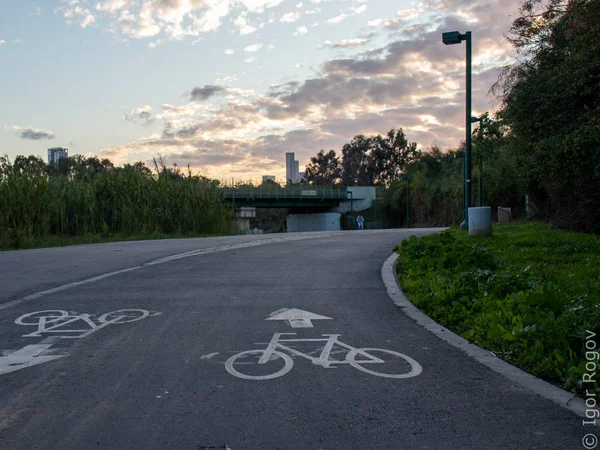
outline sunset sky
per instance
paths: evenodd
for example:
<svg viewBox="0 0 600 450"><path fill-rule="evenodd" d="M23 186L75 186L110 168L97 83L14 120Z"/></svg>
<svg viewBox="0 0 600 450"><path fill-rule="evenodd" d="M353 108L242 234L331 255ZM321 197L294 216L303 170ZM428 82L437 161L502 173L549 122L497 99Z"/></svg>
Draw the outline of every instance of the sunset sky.
<svg viewBox="0 0 600 450"><path fill-rule="evenodd" d="M518 8L517 0L100 0L3 0L0 5L0 154L46 156L47 147L69 147L69 153L107 157L118 163L150 160L160 152L170 164L189 165L211 177L221 179L249 179L265 174L285 177L285 151L294 151L302 169L320 149L337 151L356 134L383 134L392 128L403 127L410 141L416 141L424 150L435 144L444 148L457 146L464 135L464 45L444 46L441 41L442 31L473 31L474 43L474 114L494 109L488 92L502 66L515 56L505 36Z"/></svg>

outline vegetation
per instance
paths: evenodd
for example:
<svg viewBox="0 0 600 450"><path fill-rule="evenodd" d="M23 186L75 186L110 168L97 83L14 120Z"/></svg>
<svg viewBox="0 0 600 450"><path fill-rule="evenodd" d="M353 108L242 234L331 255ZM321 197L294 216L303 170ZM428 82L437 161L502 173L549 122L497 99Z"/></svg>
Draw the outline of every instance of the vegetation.
<svg viewBox="0 0 600 450"><path fill-rule="evenodd" d="M514 216L523 215L527 195L532 216L565 229L600 233L600 56L600 0L522 0L521 15L513 22L509 39L522 57L515 63L506 67L492 90L502 106L494 117L484 114L473 134L472 202L479 205L478 183L482 182L482 205L511 207ZM462 159L457 159L464 146L442 152L438 147L419 152L415 143L409 143L403 131L390 130L386 137L359 135L343 146L341 158L333 151L319 153L306 168L309 182L385 186L387 190L369 214L368 220L379 222L386 226L404 226L406 218L407 183L400 181L401 174L411 180L410 211L413 225L422 226L458 224L463 217Z"/></svg>
<svg viewBox="0 0 600 450"><path fill-rule="evenodd" d="M499 116L510 131L511 147L518 162L521 189L529 193L539 216L549 220L564 228L599 233L600 227L600 0L553 0L549 1L527 0L522 3L522 15L513 23L511 39L516 49L525 56L520 62L506 69L495 89L504 103Z"/></svg>
<svg viewBox="0 0 600 450"><path fill-rule="evenodd" d="M162 160L155 162L155 173L141 163L116 167L109 161L82 157L62 158L58 167L47 166L41 158L19 156L12 162L5 156L0 159L0 248L22 248L45 242L51 237L69 240L75 238L91 240L105 239L109 236L123 239L129 236L148 237L170 235L192 235L221 234L229 231L231 212L222 202L215 182L191 173L183 174L177 167L167 168Z"/></svg>
<svg viewBox="0 0 600 450"><path fill-rule="evenodd" d="M417 143L409 143L402 129L395 130L390 130L385 137L379 135L368 137L361 135L355 136L351 142L343 146L341 159L332 149L326 154L322 149L316 156L311 158L310 163L306 167L306 178L309 183L320 184L336 184L341 183L347 186L387 185L400 176L408 163L418 156Z"/></svg>
<svg viewBox="0 0 600 450"><path fill-rule="evenodd" d="M407 165L404 174L410 181L409 211L411 220L411 226L446 226L460 223L463 218L463 165L462 150L451 150L443 152L435 146L430 151L420 153L412 162ZM476 206L479 202L477 186L481 177L483 184L483 194L482 205L491 206L493 212L497 211L497 206L510 207L514 218L525 214L524 196L519 192L516 176L517 169L516 162L503 144L498 143L485 149L476 142L474 156L481 154L484 166L483 173L479 166L473 167L472 176L474 190L472 200ZM386 189L367 214L368 220L381 223L386 227L406 226L406 206L408 182L397 179Z"/></svg>
<svg viewBox="0 0 600 450"><path fill-rule="evenodd" d="M435 320L469 340L535 375L559 384L566 389L580 392L585 366L585 345L586 330L600 334L600 236L555 230L540 222L525 222L512 225L496 226L492 237L474 239L468 238L466 232L455 228L442 233L421 238L412 237L395 250L399 252L398 275L402 288L414 304Z"/></svg>
<svg viewBox="0 0 600 450"><path fill-rule="evenodd" d="M445 226L461 222L463 218L463 185L464 145L457 149L444 151L436 147L426 151L418 151L415 143L409 143L403 131L389 130L385 138L379 135L368 138L361 135L355 136L350 143L343 146L341 158L332 149L327 153L321 150L306 168L307 179L312 184L375 185L381 187L381 195L364 217L370 222L385 227L406 226L406 205L408 186L406 178L410 180L409 208L412 226ZM473 204L479 204L478 183L482 181L482 204L491 206L494 212L498 206L510 207L515 218L525 213L525 198L518 185L517 161L510 146L511 141L506 128L499 118L486 114L481 117L480 126L473 131L473 154L475 165L472 172Z"/></svg>

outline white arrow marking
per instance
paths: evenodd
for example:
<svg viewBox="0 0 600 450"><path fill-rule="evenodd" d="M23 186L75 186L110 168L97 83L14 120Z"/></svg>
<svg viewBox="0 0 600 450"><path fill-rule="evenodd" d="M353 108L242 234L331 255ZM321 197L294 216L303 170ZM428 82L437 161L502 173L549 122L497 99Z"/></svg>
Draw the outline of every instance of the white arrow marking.
<svg viewBox="0 0 600 450"><path fill-rule="evenodd" d="M290 309L280 310L273 312L272 316L264 320L283 320L288 321L292 328L305 328L314 327L310 320L331 320L332 318L316 314L306 311L294 308Z"/></svg>
<svg viewBox="0 0 600 450"><path fill-rule="evenodd" d="M0 357L0 375L47 362L67 356L68 355L37 356L48 348L53 344L36 344L34 345L28 345L19 350L18 350L7 356Z"/></svg>

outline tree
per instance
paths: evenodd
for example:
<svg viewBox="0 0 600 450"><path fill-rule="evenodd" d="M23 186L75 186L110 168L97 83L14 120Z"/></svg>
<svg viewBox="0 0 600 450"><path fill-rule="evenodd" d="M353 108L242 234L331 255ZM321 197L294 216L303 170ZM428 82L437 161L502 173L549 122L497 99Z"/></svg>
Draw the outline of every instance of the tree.
<svg viewBox="0 0 600 450"><path fill-rule="evenodd" d="M517 49L528 54L528 58L505 71L496 89L503 101L501 116L510 130L511 146L518 161L523 190L529 194L540 215L565 228L600 233L600 57L600 0L541 1L529 0L523 2L523 15L513 23L511 40Z"/></svg>
<svg viewBox="0 0 600 450"><path fill-rule="evenodd" d="M417 158L420 153L417 149L417 144L414 142L409 143L401 127L397 131L393 129L388 132L385 138L379 135L373 138L373 146L368 158L370 163L369 165L371 169L369 172L373 174L375 178L374 183L388 185L393 181L399 178L406 168L409 163Z"/></svg>
<svg viewBox="0 0 600 450"><path fill-rule="evenodd" d="M306 180L311 183L324 185L335 184L339 182L341 178L341 171L340 162L334 150L330 150L327 154L322 150L315 156L310 158L310 162L306 167Z"/></svg>
<svg viewBox="0 0 600 450"><path fill-rule="evenodd" d="M361 185L363 186L372 185L374 180L372 169L370 166L369 153L372 147L373 140L362 135L358 135L353 138L351 142L344 145L342 149L342 183L345 185Z"/></svg>
<svg viewBox="0 0 600 450"><path fill-rule="evenodd" d="M306 168L307 180L310 182L327 184L340 182L345 185L360 185L364 186L379 185L384 185L388 186L404 172L406 165L419 156L416 142L409 143L403 131L401 127L397 130L391 129L384 138L380 135L369 137L362 135L355 136L350 143L345 144L342 149L341 162L333 149L326 153L322 150L315 156L311 158L310 163Z"/></svg>

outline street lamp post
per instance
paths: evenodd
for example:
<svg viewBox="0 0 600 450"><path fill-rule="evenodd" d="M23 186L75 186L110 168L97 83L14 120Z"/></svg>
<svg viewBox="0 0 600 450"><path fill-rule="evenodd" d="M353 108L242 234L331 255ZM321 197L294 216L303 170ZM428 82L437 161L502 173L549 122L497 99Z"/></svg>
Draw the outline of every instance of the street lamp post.
<svg viewBox="0 0 600 450"><path fill-rule="evenodd" d="M410 205L409 201L410 193L410 179L407 175L402 175L400 179L404 181L407 181L407 186L406 207L406 216L407 228L410 228L410 209L409 205Z"/></svg>
<svg viewBox="0 0 600 450"><path fill-rule="evenodd" d="M482 133L482 127L483 123L482 121L482 117L471 117L471 123L479 123L479 133L478 131L479 139L478 155L479 165L478 188L478 206L481 207L482 205L483 188L482 184L483 170L483 163L481 147Z"/></svg>
<svg viewBox="0 0 600 450"><path fill-rule="evenodd" d="M463 216L463 220L464 222L466 216L465 203L464 189L465 185L464 181L464 175L465 163L464 165L465 152L461 151L457 151L454 155L455 160L456 159L463 159L463 195L462 204Z"/></svg>
<svg viewBox="0 0 600 450"><path fill-rule="evenodd" d="M472 34L469 30L465 34L456 31L443 33L442 40L445 45L454 45L466 41L466 135L465 155L464 186L465 219L460 226L463 229L468 229L468 209L471 205L471 127L472 119L471 115L472 103Z"/></svg>

